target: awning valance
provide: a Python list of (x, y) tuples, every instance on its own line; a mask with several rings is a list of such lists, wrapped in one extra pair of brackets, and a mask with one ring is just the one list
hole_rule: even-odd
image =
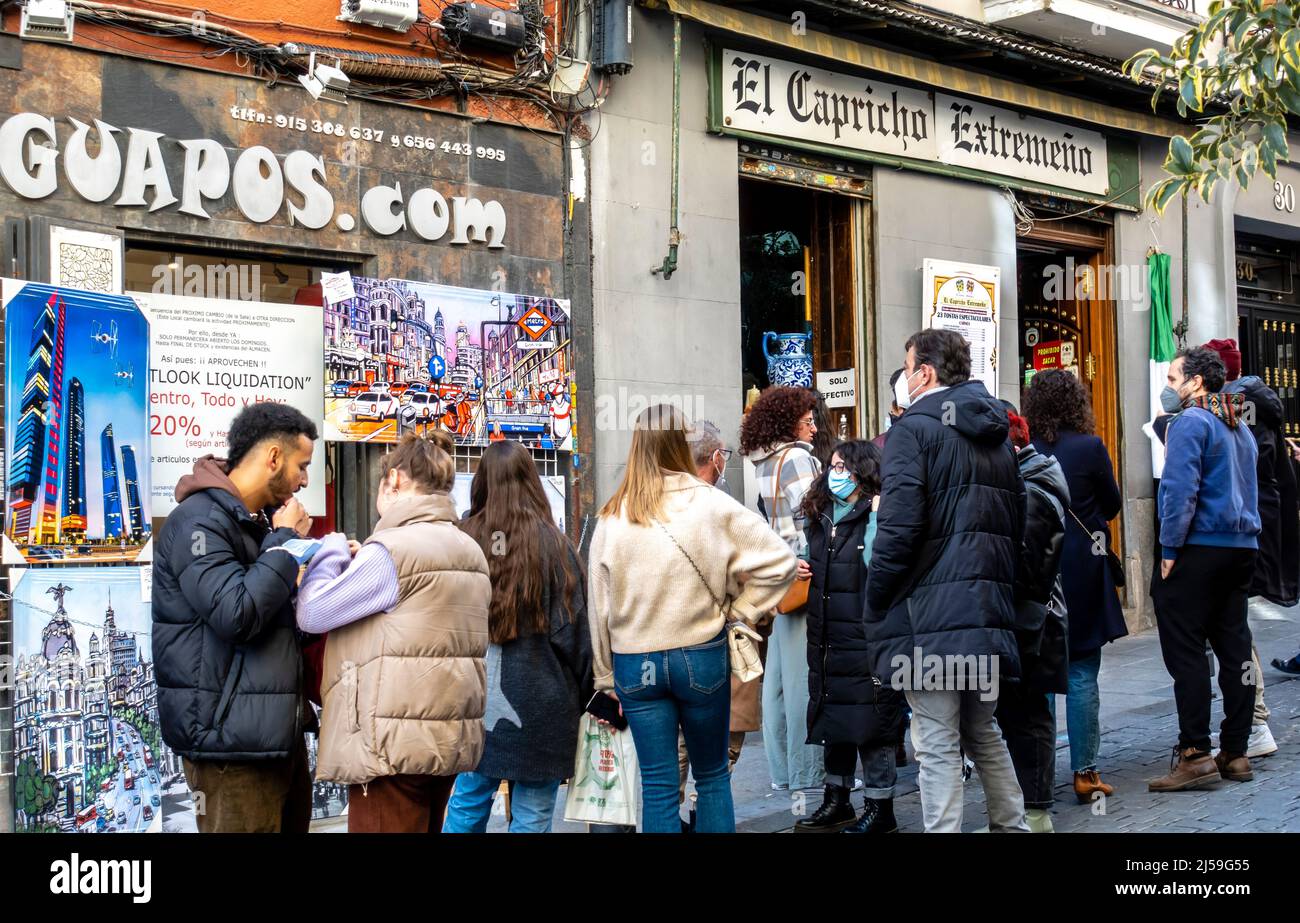
[(699, 0), (656, 0), (654, 5), (706, 26), (832, 61), (840, 68), (855, 67), (915, 82), (940, 91), (946, 91), (1076, 120), (1107, 128), (1165, 138), (1189, 131), (1189, 126), (1148, 113), (1130, 111), (988, 75), (980, 74), (926, 59), (813, 31), (797, 34), (788, 21), (777, 20)]

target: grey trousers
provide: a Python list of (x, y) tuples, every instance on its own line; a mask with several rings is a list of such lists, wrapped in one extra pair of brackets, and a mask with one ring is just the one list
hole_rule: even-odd
[(963, 812), (962, 750), (974, 763), (985, 793), (990, 830), (994, 832), (1028, 832), (1023, 797), (1008, 750), (994, 718), (996, 698), (984, 702), (979, 691), (920, 690), (905, 692), (913, 713), (911, 734), (919, 765), (919, 783), (925, 832), (961, 832)]

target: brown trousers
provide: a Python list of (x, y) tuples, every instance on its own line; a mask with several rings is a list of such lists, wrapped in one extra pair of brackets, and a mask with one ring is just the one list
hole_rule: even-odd
[(447, 803), (453, 787), (456, 776), (394, 775), (376, 779), (364, 785), (349, 785), (348, 833), (441, 833)]
[(182, 757), (184, 772), (193, 800), (199, 833), (308, 833), (311, 816), (311, 779), (308, 769), (305, 741), (300, 739), (295, 753), (289, 757), (265, 760), (219, 761), (192, 761)]

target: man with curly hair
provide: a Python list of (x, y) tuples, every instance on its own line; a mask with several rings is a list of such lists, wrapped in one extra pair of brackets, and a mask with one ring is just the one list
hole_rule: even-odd
[[(1173, 680), (1180, 732), (1169, 774), (1148, 783), (1152, 792), (1184, 791), (1227, 779), (1246, 781), (1254, 778), (1247, 752), (1258, 682), (1252, 656), (1252, 638), (1247, 619), (1248, 599), (1255, 571), (1260, 525), (1257, 482), (1257, 443), (1243, 422), (1244, 394), (1224, 392), (1226, 369), (1221, 357), (1211, 349), (1198, 348), (1181, 352), (1171, 363), (1167, 377), (1171, 405), (1181, 410), (1168, 426), (1166, 456), (1158, 496), (1162, 560), (1151, 586), (1163, 659)], [(1218, 752), (1211, 757), (1210, 721), (1211, 717), (1210, 670), (1204, 652), (1207, 640), (1218, 659), (1224, 711)]]

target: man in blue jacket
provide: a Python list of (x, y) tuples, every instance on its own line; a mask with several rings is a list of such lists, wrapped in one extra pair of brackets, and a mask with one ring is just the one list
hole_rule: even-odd
[(305, 485), (317, 430), (313, 422), (291, 406), (268, 402), (252, 404), (236, 415), (228, 434), (228, 460), (202, 457), (176, 487), (177, 506), (168, 517), (156, 540), (152, 598), (153, 642), (160, 726), (164, 742), (181, 756), (201, 832), (308, 832), (311, 790), (303, 732), (311, 711), (304, 698), (302, 657), (293, 613), (300, 562), (285, 544), (307, 533), (312, 522), (293, 494)]
[[(1169, 367), (1168, 384), (1184, 409), (1168, 424), (1166, 458), (1158, 494), (1162, 556), (1159, 574), (1153, 576), (1151, 589), (1164, 662), (1173, 680), (1179, 720), (1179, 740), (1169, 774), (1148, 784), (1153, 792), (1183, 791), (1216, 782), (1223, 778), (1245, 781), (1254, 777), (1246, 754), (1258, 679), (1252, 663), (1252, 639), (1247, 620), (1247, 604), (1254, 573), (1260, 524), (1257, 496), (1257, 450), (1254, 438), (1241, 416), (1246, 401), (1241, 393), (1223, 393), (1226, 369), (1217, 352), (1199, 347), (1179, 354)], [(1209, 666), (1204, 653), (1207, 640), (1218, 660), (1225, 716), (1220, 727), (1220, 751), (1210, 758), (1211, 691)]]

